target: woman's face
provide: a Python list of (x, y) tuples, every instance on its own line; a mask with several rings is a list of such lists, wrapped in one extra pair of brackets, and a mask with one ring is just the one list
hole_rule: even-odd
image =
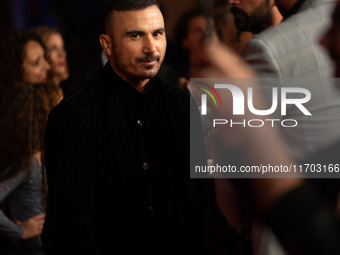
[(27, 43), (24, 47), (25, 56), (23, 60), (23, 66), (24, 74), (23, 79), (24, 81), (33, 83), (46, 82), (47, 78), (47, 73), (50, 68), (50, 67), (46, 60), (44, 56), (44, 50), (41, 45), (37, 41), (31, 40), (27, 42)]
[(187, 35), (183, 42), (183, 47), (190, 51), (198, 51), (198, 52), (202, 51), (202, 48), (206, 38), (209, 32), (209, 27), (213, 27), (213, 22), (212, 18), (208, 18), (202, 15), (201, 15), (194, 17), (189, 21)]
[(62, 38), (60, 34), (58, 33), (53, 33), (48, 39), (46, 44), (48, 60), (49, 60), (51, 67), (51, 71), (53, 75), (63, 75), (67, 74), (68, 70), (67, 71), (66, 53), (64, 49), (64, 43)]

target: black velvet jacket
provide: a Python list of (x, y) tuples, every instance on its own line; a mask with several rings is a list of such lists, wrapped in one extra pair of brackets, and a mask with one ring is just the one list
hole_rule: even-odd
[[(207, 240), (212, 239), (209, 233), (211, 214), (216, 208), (214, 202), (211, 182), (207, 180), (195, 180), (189, 178), (190, 137), (190, 122), (194, 121), (200, 134), (199, 116), (190, 119), (190, 98), (188, 94), (178, 89), (165, 84), (156, 77), (151, 81), (157, 94), (157, 107), (147, 124), (148, 132), (144, 143), (146, 149), (145, 158), (135, 154), (145, 149), (137, 150), (133, 141), (133, 130), (127, 121), (127, 117), (117, 94), (117, 84), (130, 86), (112, 71), (111, 67), (108, 63), (102, 71), (87, 84), (70, 97), (65, 99), (50, 113), (46, 130), (45, 159), (49, 192), (46, 221), (42, 238), (47, 254), (212, 254), (207, 247)], [(150, 168), (145, 170), (143, 163), (144, 158), (148, 161)], [(202, 145), (202, 137), (197, 137), (198, 144)], [(202, 151), (202, 163), (206, 157)]]

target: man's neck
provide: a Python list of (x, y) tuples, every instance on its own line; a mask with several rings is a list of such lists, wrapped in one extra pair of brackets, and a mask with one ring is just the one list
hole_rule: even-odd
[(135, 89), (141, 93), (145, 94), (143, 93), (145, 93), (145, 89), (147, 84), (150, 80), (151, 79), (143, 79), (145, 80), (140, 80), (138, 84), (134, 85), (130, 83), (127, 81), (130, 85), (132, 85)]
[(111, 67), (115, 73), (130, 85), (134, 88), (141, 93), (145, 94), (145, 90), (147, 83), (151, 80), (149, 79), (135, 79), (127, 77), (121, 73), (117, 70), (112, 63), (110, 63)]

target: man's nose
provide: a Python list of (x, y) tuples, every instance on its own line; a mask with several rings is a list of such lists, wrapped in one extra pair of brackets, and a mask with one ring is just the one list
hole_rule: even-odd
[(240, 4), (240, 0), (228, 0), (228, 4), (231, 5), (239, 5)]
[(143, 53), (146, 54), (152, 54), (156, 52), (155, 41), (155, 39), (151, 36), (145, 36), (144, 38), (143, 49)]

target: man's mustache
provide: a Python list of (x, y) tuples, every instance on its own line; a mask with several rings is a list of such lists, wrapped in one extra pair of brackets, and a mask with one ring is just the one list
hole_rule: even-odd
[(151, 54), (149, 55), (144, 55), (146, 56), (136, 58), (136, 62), (142, 62), (153, 61), (155, 60), (159, 62), (160, 58), (160, 56), (159, 55)]
[(230, 12), (235, 16), (236, 15), (246, 16), (246, 17), (248, 16), (247, 12), (246, 12), (242, 9), (235, 6), (233, 6), (230, 8)]

